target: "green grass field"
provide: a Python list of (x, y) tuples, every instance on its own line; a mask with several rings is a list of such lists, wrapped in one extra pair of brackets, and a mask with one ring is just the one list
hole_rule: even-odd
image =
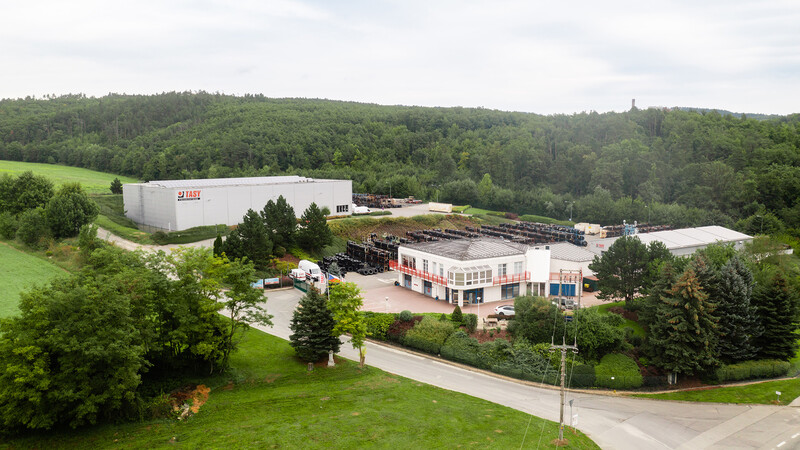
[(745, 385), (698, 390), (653, 394), (638, 394), (634, 396), (656, 399), (701, 402), (730, 403), (759, 404), (778, 404), (776, 391), (781, 391), (780, 404), (786, 405), (792, 402), (795, 398), (800, 397), (800, 380), (793, 379), (765, 382)]
[[(623, 322), (622, 328), (631, 328), (634, 335), (637, 335), (643, 337), (645, 336), (645, 330), (638, 323), (634, 321), (629, 319), (623, 318), (624, 324)], [(600, 314), (610, 314), (609, 309), (616, 306), (624, 307), (624, 301), (620, 301), (622, 302), (605, 303), (598, 306), (597, 307)]]
[[(184, 421), (165, 419), (118, 425), (105, 425), (73, 431), (38, 433), (12, 439), (6, 442), (11, 448), (161, 448), (173, 446), (192, 448), (417, 448), (554, 448), (551, 442), (557, 437), (558, 425), (487, 401), (434, 387), (368, 367), (361, 371), (354, 362), (344, 361), (333, 368), (318, 368), (309, 374), (304, 364), (295, 359), (293, 351), (286, 341), (252, 330), (232, 359), (233, 370), (228, 377), (209, 379), (210, 397), (197, 414)], [(568, 429), (565, 433), (571, 444), (569, 448), (598, 448), (591, 440)]]
[(5, 243), (0, 243), (0, 258), (2, 270), (0, 270), (0, 317), (7, 317), (18, 313), (17, 306), (20, 292), (35, 284), (43, 285), (55, 276), (68, 274), (66, 271), (47, 261), (16, 249)]
[(75, 167), (50, 164), (36, 163), (29, 163), (13, 161), (0, 160), (0, 174), (7, 173), (14, 175), (18, 175), (26, 171), (31, 171), (35, 174), (45, 176), (54, 182), (57, 187), (66, 182), (80, 182), (84, 189), (89, 193), (110, 193), (110, 184), (115, 178), (119, 178), (122, 183), (135, 183), (139, 181), (129, 177), (121, 176)]

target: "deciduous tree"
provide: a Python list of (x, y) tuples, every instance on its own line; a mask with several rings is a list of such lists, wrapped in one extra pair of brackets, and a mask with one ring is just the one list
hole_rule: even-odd
[(642, 286), (649, 258), (647, 247), (635, 236), (623, 236), (618, 239), (600, 256), (595, 256), (589, 268), (596, 273), (600, 292), (597, 297), (606, 300), (623, 298), (628, 306)]
[(88, 196), (79, 183), (65, 183), (59, 190), (48, 202), (45, 210), (48, 224), (54, 236), (59, 238), (76, 236), (83, 225), (90, 223), (96, 218), (99, 211), (97, 204)]
[(345, 334), (351, 334), (351, 343), (354, 348), (359, 350), (359, 363), (360, 367), (364, 366), (365, 355), (366, 325), (363, 319), (359, 313), (363, 305), (363, 298), (360, 294), (361, 291), (355, 283), (335, 283), (329, 287), (329, 294), (328, 307), (332, 314), (335, 324), (332, 334), (338, 338)]

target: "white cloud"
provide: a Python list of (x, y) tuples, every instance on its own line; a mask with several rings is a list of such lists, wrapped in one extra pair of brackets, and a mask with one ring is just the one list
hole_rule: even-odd
[(269, 96), (314, 97), (396, 104), (479, 106), (544, 113), (568, 113), (585, 110), (625, 110), (636, 96), (638, 105), (683, 105), (723, 108), (742, 112), (796, 113), (800, 98), (800, 5), (795, 2), (714, 2), (676, 1), (647, 4), (630, 1), (589, 2), (471, 1), (309, 2), (293, 1), (223, 0), (114, 3), (86, 0), (68, 2), (34, 1), (9, 3), (0, 17), (0, 51), (5, 69), (0, 72), (0, 97), (82, 92), (96, 96), (110, 92), (155, 93), (170, 90), (204, 90), (232, 93), (262, 93)]

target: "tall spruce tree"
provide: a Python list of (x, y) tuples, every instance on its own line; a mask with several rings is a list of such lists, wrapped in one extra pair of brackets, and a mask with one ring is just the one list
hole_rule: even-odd
[(272, 254), (273, 246), (268, 237), (266, 228), (260, 215), (250, 208), (245, 215), (242, 222), (237, 229), (241, 239), (244, 256), (247, 256), (254, 264), (257, 269), (262, 269), (266, 267)]
[(301, 218), (300, 227), (297, 234), (300, 245), (306, 250), (315, 251), (323, 248), (331, 243), (333, 239), (332, 233), (327, 224), (326, 217), (315, 203), (312, 203), (304, 212)]
[(282, 195), (278, 197), (277, 201), (269, 200), (260, 214), (264, 222), (269, 237), (276, 246), (281, 246), (288, 249), (294, 242), (297, 225), (297, 221), (293, 207), (290, 205)]
[(716, 318), (714, 314), (714, 305), (707, 301), (708, 296), (703, 290), (694, 268), (690, 266), (677, 281), (667, 295), (662, 295), (656, 311), (656, 317), (649, 329), (649, 348), (655, 365), (676, 373), (691, 374), (713, 368), (718, 364), (716, 343)]
[(331, 312), (327, 307), (326, 300), (315, 288), (310, 288), (306, 295), (300, 301), (298, 307), (294, 312), (290, 324), (291, 334), (289, 338), (291, 345), (295, 350), (299, 358), (305, 361), (314, 362), (328, 355), (328, 351), (338, 352), (341, 344), (338, 337), (333, 335), (335, 322)]
[(755, 343), (763, 331), (760, 326), (757, 309), (751, 302), (753, 287), (753, 275), (738, 257), (733, 257), (722, 267), (719, 273), (719, 278), (717, 304), (717, 314), (719, 318), (719, 351), (722, 362), (731, 363), (752, 359), (758, 350)]
[(763, 333), (755, 341), (755, 345), (760, 348), (758, 358), (769, 359), (788, 360), (794, 356), (796, 351), (797, 307), (796, 294), (791, 290), (783, 273), (779, 270), (775, 270), (771, 277), (767, 277), (767, 282), (759, 283), (753, 293), (753, 302), (756, 306)]

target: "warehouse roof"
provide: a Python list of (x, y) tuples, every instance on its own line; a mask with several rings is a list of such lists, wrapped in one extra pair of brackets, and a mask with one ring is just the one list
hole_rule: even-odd
[[(727, 243), (751, 240), (751, 236), (741, 233), (719, 226), (706, 226), (702, 227), (690, 228), (639, 234), (635, 235), (647, 246), (650, 242), (657, 241), (663, 242), (669, 251), (681, 248), (706, 246), (718, 242)], [(599, 254), (608, 249), (618, 237), (595, 240), (589, 243), (588, 250), (596, 254)]]
[(524, 255), (527, 251), (528, 245), (505, 241), (500, 239), (484, 238), (476, 238), (474, 239), (463, 239), (432, 241), (400, 245), (404, 247), (462, 261), (497, 257), (519, 255)]
[(223, 178), (205, 179), (173, 180), (165, 180), (151, 181), (142, 184), (148, 186), (166, 188), (192, 188), (213, 187), (236, 186), (250, 186), (276, 184), (285, 184), (308, 183), (338, 181), (343, 181), (337, 180), (315, 179), (297, 176), (274, 176), (272, 177)]
[(579, 262), (592, 261), (595, 255), (596, 254), (583, 247), (580, 247), (571, 243), (565, 242), (558, 243), (550, 244), (551, 255), (551, 259), (555, 259), (562, 260)]

